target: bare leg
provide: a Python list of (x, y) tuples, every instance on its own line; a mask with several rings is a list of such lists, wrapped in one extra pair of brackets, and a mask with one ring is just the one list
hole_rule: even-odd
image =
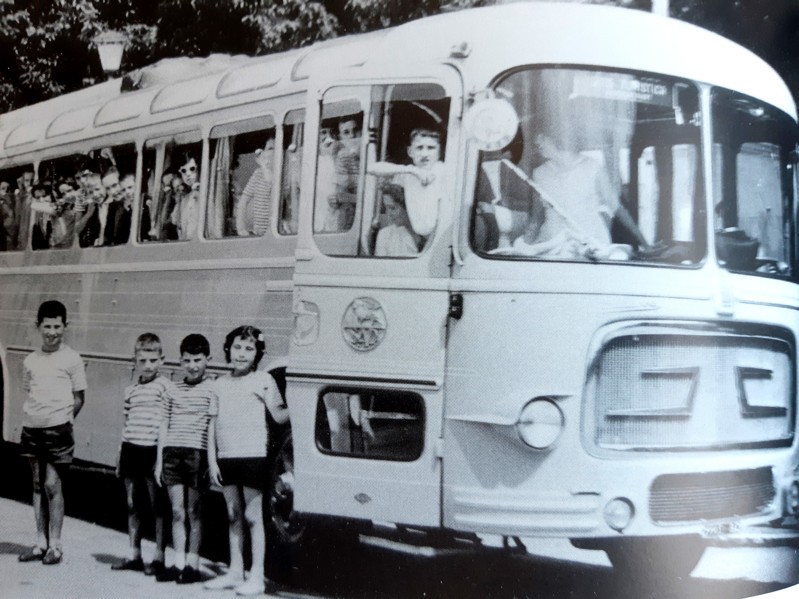
[(147, 477), (145, 480), (152, 510), (154, 515), (155, 533), (155, 552), (152, 560), (164, 562), (166, 541), (165, 540), (165, 521), (163, 508), (159, 496), (159, 489), (153, 477)]
[(223, 487), (223, 494), (225, 498), (228, 516), (229, 530), (230, 558), (230, 572), (241, 573), (243, 578), (244, 565), (243, 560), (244, 536), (243, 526), (242, 499), (240, 488), (236, 485), (228, 485)]
[(243, 487), (243, 492), (245, 504), (244, 515), (248, 525), (251, 539), (252, 559), (250, 578), (254, 580), (263, 581), (264, 577), (265, 547), (265, 536), (262, 506), (262, 491), (248, 487)]
[(51, 547), (61, 549), (61, 534), (64, 516), (64, 501), (62, 483), (60, 474), (58, 470), (53, 464), (47, 463), (44, 484), (46, 494), (48, 503), (49, 527), (49, 542)]
[(33, 487), (33, 491), (32, 502), (34, 511), (36, 530), (36, 545), (42, 549), (46, 549), (48, 545), (47, 528), (48, 530), (48, 518), (46, 501), (43, 495), (43, 477), (45, 472), (44, 468), (45, 464), (36, 458), (29, 458), (32, 473)]
[(175, 566), (182, 570), (186, 564), (186, 551), (185, 492), (186, 488), (182, 485), (171, 485), (167, 488), (172, 509), (172, 535), (173, 545), (175, 552)]
[(189, 526), (187, 563), (195, 569), (199, 569), (199, 551), (202, 538), (201, 515), (201, 492), (197, 489), (187, 487), (187, 503), (186, 510), (188, 514)]
[(129, 541), (132, 559), (141, 559), (141, 519), (136, 500), (136, 485), (134, 479), (125, 477), (124, 482), (128, 512), (128, 525)]

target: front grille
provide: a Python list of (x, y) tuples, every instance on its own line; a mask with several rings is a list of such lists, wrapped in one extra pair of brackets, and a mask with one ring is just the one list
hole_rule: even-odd
[(774, 499), (775, 494), (773, 478), (770, 467), (761, 469), (725, 472), (662, 475), (655, 479), (650, 490), (649, 510), (652, 520), (658, 523), (671, 523), (721, 519), (734, 517), (755, 515), (765, 512)]
[(709, 450), (742, 447), (790, 445), (793, 438), (794, 356), (792, 339), (785, 333), (760, 326), (751, 330), (706, 331), (677, 326), (641, 326), (623, 328), (603, 345), (591, 368), (588, 387), (589, 399), (593, 404), (595, 445), (601, 449), (662, 451), (673, 450)]

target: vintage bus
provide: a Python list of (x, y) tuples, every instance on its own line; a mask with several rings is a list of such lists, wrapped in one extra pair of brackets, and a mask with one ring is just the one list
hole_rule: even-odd
[(270, 370), (285, 384), (291, 430), (281, 435), (269, 494), (273, 530), (283, 542), (300, 542), (317, 515), (350, 527), (521, 546), (524, 538), (557, 537), (583, 548), (604, 550), (620, 569), (654, 563), (685, 575), (696, 565), (708, 540), (781, 521), (799, 509), (796, 424), (797, 245), (796, 241), (797, 133), (795, 105), (783, 81), (759, 58), (723, 38), (677, 21), (631, 10), (574, 4), (519, 3), (444, 14), (377, 33), (345, 38), (274, 56), (214, 63), (192, 78), (161, 68), (0, 116), (0, 201), (14, 207), (1, 258), (0, 338), (4, 440), (18, 441), (21, 424), (20, 361), (37, 346), (32, 313), (41, 299), (60, 298), (71, 312), (67, 341), (85, 357), (89, 382), (86, 407), (76, 422), (77, 457), (108, 466), (115, 461), (122, 420), (120, 389), (131, 380), (132, 341), (144, 330), (160, 334), (167, 350), (166, 373), (177, 376), (177, 343), (188, 332), (206, 333), (219, 359), (224, 332), (245, 321), (267, 330)]

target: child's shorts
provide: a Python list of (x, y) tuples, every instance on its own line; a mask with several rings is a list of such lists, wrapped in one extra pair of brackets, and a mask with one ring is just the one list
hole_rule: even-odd
[(163, 451), (162, 480), (165, 485), (182, 485), (199, 490), (204, 488), (207, 474), (207, 459), (205, 450), (182, 447), (165, 447)]
[(119, 469), (120, 477), (125, 478), (145, 478), (154, 476), (154, 470), (157, 454), (157, 446), (147, 446), (139, 445), (127, 442), (123, 442), (120, 450)]
[(21, 435), (21, 447), (20, 456), (34, 458), (56, 465), (68, 465), (72, 462), (74, 450), (74, 443), (73, 426), (71, 421), (57, 426), (41, 428), (23, 427)]
[(268, 472), (267, 459), (264, 457), (257, 457), (253, 458), (219, 458), (218, 465), (221, 473), (223, 485), (238, 485), (260, 490), (266, 488), (268, 481)]

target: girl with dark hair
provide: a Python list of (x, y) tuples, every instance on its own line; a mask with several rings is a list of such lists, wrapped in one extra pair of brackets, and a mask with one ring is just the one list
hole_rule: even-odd
[[(268, 435), (266, 409), (278, 424), (288, 421), (288, 411), (282, 399), (275, 381), (268, 372), (256, 370), (265, 352), (265, 341), (263, 333), (253, 326), (239, 326), (227, 335), (224, 345), (225, 359), (232, 367), (232, 372), (219, 378), (215, 383), (215, 390), (219, 400), (219, 414), (211, 422), (209, 429), (208, 458), (210, 479), (213, 484), (221, 486), (227, 508), (229, 523), (230, 567), (226, 573), (205, 583), (207, 589), (221, 589), (234, 588), (239, 595), (259, 595), (265, 591), (264, 565), (265, 553), (265, 534), (262, 509), (263, 489), (268, 477), (267, 457)], [(250, 534), (252, 557), (250, 574), (245, 579), (243, 554), (245, 522)]]

